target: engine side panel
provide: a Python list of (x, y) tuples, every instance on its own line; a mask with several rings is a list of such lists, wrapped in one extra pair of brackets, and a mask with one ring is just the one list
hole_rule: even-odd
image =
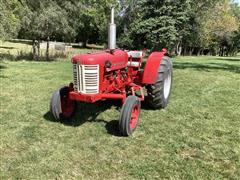
[[(84, 67), (88, 68), (89, 65), (91, 71), (92, 70), (93, 70), (92, 66), (98, 66), (98, 71), (99, 69), (98, 76), (99, 77), (98, 84), (99, 89), (97, 93), (102, 93), (102, 90), (103, 92), (105, 88), (104, 79), (104, 74), (106, 71), (109, 72), (122, 69), (126, 67), (127, 67), (128, 60), (128, 56), (127, 52), (117, 49), (110, 53), (108, 50), (94, 53), (82, 54), (77, 55), (73, 56), (72, 61), (73, 64), (78, 66), (80, 65), (83, 69), (84, 71)], [(94, 74), (89, 75), (89, 71), (88, 73), (84, 75), (85, 79), (84, 79), (89, 86), (92, 86), (91, 82), (89, 80), (91, 80), (91, 77), (89, 77), (87, 82), (86, 79), (86, 75), (93, 76), (95, 77)], [(111, 63), (111, 67), (106, 69), (105, 64), (107, 60)], [(84, 74), (82, 70), (81, 73), (83, 73)], [(92, 89), (92, 87), (88, 88)]]
[(128, 60), (128, 56), (127, 52), (117, 49), (111, 53), (104, 51), (95, 53), (83, 54), (75, 55), (72, 59), (72, 63), (76, 64), (77, 63), (79, 62), (80, 64), (87, 65), (99, 65), (100, 67), (101, 68), (105, 66), (105, 62), (107, 61), (111, 62), (111, 68), (108, 70), (110, 71), (124, 68), (127, 66)]
[(142, 79), (142, 83), (145, 84), (154, 84), (156, 82), (158, 73), (158, 69), (160, 65), (160, 63), (163, 57), (166, 52), (162, 51), (160, 52), (155, 52), (151, 53), (147, 60), (146, 65), (145, 65), (143, 74)]

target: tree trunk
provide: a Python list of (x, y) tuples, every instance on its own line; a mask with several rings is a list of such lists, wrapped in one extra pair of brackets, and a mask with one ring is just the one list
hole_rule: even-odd
[(83, 47), (86, 48), (87, 48), (88, 39), (87, 41), (87, 39), (83, 41)]
[(37, 43), (37, 58), (39, 61), (40, 55), (40, 40), (38, 40)]
[(194, 49), (194, 47), (190, 47), (189, 54), (191, 56), (192, 56)]
[(223, 47), (221, 45), (220, 49), (219, 56), (223, 56)]
[(225, 50), (225, 56), (227, 56), (228, 58), (229, 54), (229, 49), (228, 46)]
[(187, 54), (187, 46), (184, 46), (183, 51), (183, 55), (186, 56)]
[(180, 56), (182, 51), (181, 41), (179, 41), (176, 46), (176, 52), (177, 56)]
[(199, 48), (197, 54), (198, 57), (201, 53), (201, 50), (203, 49)]
[(46, 52), (46, 59), (48, 62), (49, 58), (49, 41), (50, 39), (48, 35), (47, 39), (47, 43)]
[(33, 52), (32, 51), (33, 55), (33, 59), (36, 60), (36, 43), (35, 38), (32, 42), (32, 46)]
[(170, 54), (175, 55), (175, 51), (176, 53), (175, 48), (176, 47), (172, 48), (170, 51)]

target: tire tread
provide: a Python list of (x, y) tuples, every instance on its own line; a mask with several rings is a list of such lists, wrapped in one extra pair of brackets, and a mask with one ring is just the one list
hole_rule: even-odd
[[(170, 70), (172, 74), (172, 65), (169, 57), (165, 56), (164, 56), (160, 64), (160, 68), (158, 68), (158, 73), (156, 82), (153, 84), (146, 86), (148, 95), (147, 100), (148, 104), (154, 109), (164, 108), (167, 106), (169, 98), (165, 99), (163, 94), (164, 92), (164, 81), (165, 71), (166, 73), (169, 69)], [(170, 90), (171, 92), (171, 89)]]

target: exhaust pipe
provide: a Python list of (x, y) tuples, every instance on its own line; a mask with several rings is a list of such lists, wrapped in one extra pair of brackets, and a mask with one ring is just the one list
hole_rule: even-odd
[(115, 49), (116, 47), (116, 24), (114, 22), (114, 7), (112, 7), (111, 10), (111, 20), (109, 24), (108, 31), (108, 49), (111, 51)]

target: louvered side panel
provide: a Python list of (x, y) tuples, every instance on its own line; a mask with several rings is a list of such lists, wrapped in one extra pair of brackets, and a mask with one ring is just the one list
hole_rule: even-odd
[(73, 64), (73, 76), (74, 90), (77, 91), (78, 91), (78, 76), (79, 78), (78, 73), (78, 69), (76, 68), (78, 68), (76, 64)]

